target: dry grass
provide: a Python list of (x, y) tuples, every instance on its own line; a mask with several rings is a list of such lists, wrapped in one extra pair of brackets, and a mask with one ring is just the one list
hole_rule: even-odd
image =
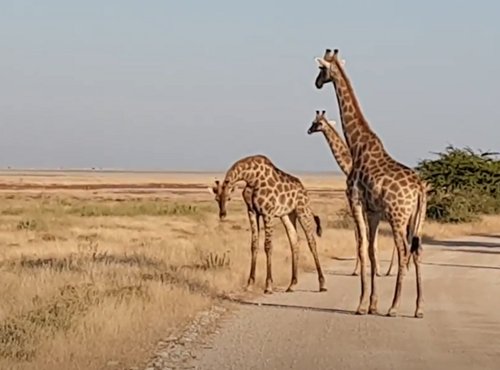
[[(215, 203), (204, 189), (166, 190), (150, 189), (140, 192), (120, 188), (86, 191), (82, 189), (44, 191), (40, 190), (4, 191), (0, 193), (0, 325), (0, 369), (104, 369), (110, 360), (131, 366), (147, 358), (155, 343), (183, 325), (197, 312), (210, 306), (225, 293), (240, 291), (246, 282), (249, 265), (249, 236), (248, 224), (240, 196), (230, 203), (227, 222), (219, 223)], [(354, 256), (354, 236), (347, 217), (341, 211), (345, 204), (342, 179), (331, 176), (303, 176), (307, 186), (311, 188), (314, 210), (322, 219), (324, 234), (318, 241), (324, 265), (327, 257)], [(159, 176), (106, 174), (104, 179), (97, 174), (57, 174), (48, 180), (39, 174), (3, 173), (2, 183), (24, 182), (37, 181), (44, 183), (125, 183), (134, 184), (159, 182)], [(281, 225), (277, 228), (273, 261), (276, 287), (285, 286), (290, 276), (289, 247)], [(448, 237), (469, 232), (486, 232), (498, 229), (499, 218), (489, 217), (469, 228), (428, 224), (425, 231), (432, 238)], [(310, 254), (301, 237), (301, 269), (311, 269), (313, 265)], [(264, 255), (262, 251), (259, 256), (257, 291), (264, 288)], [(214, 175), (195, 174), (187, 183), (210, 185)], [(380, 249), (393, 248), (390, 233), (381, 232)], [(189, 178), (189, 174), (182, 174), (181, 179)]]

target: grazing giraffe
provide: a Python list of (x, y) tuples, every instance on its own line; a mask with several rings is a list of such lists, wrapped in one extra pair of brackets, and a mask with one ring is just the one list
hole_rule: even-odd
[[(320, 70), (315, 82), (316, 88), (321, 89), (325, 83), (332, 82), (337, 97), (344, 135), (352, 156), (353, 166), (347, 180), (348, 198), (356, 226), (355, 228), (358, 252), (361, 265), (361, 294), (357, 314), (367, 314), (366, 251), (368, 247), (371, 266), (375, 265), (374, 241), (380, 220), (384, 216), (391, 226), (398, 255), (398, 271), (394, 295), (391, 307), (388, 312), (388, 316), (397, 316), (405, 270), (405, 264), (412, 255), (415, 264), (417, 293), (415, 317), (423, 318), (423, 291), (420, 265), (422, 252), (421, 241), (422, 228), (426, 211), (426, 185), (413, 170), (395, 160), (387, 153), (381, 140), (370, 127), (363, 113), (351, 83), (338, 56), (338, 50), (332, 51), (327, 49), (323, 58), (316, 58)], [(376, 313), (378, 300), (375, 270), (372, 267), (369, 313)]]
[[(347, 177), (352, 170), (352, 158), (348, 147), (337, 131), (334, 126), (336, 123), (332, 120), (328, 120), (325, 109), (321, 112), (317, 109), (315, 118), (307, 132), (309, 135), (318, 132), (322, 132), (329, 146), (334, 157), (342, 171)], [(376, 275), (380, 277), (380, 268), (377, 256), (378, 254), (377, 241), (375, 237), (374, 246), (376, 261)], [(389, 268), (388, 269), (386, 275), (389, 276), (395, 259), (395, 255), (396, 247), (394, 247)], [(356, 252), (357, 258), (355, 268), (352, 275), (358, 275), (358, 270), (360, 259)]]
[(316, 234), (321, 235), (320, 221), (319, 217), (314, 215), (311, 209), (307, 191), (299, 179), (279, 169), (266, 157), (262, 155), (253, 155), (241, 159), (235, 162), (229, 169), (222, 184), (217, 181), (213, 189), (219, 208), (219, 217), (223, 220), (226, 216), (226, 203), (237, 182), (244, 181), (246, 185), (243, 195), (247, 208), (252, 235), (251, 242), (251, 260), (250, 271), (247, 288), (249, 288), (254, 284), (259, 235), (258, 216), (263, 217), (265, 236), (264, 247), (266, 254), (267, 263), (265, 293), (272, 293), (272, 239), (274, 222), (275, 218), (280, 218), (285, 228), (290, 245), (292, 256), (292, 276), (287, 292), (291, 292), (298, 281), (297, 275), (298, 259), (298, 239), (294, 219), (298, 219), (299, 223), (303, 229), (316, 265), (319, 283), (319, 291), (326, 291), (325, 280), (318, 257), (314, 232), (314, 223), (316, 223)]
[[(247, 185), (244, 188), (242, 192), (242, 197), (247, 207), (247, 210), (257, 213), (257, 229), (259, 229), (260, 225), (258, 221), (262, 216), (258, 214), (252, 202), (253, 194), (253, 188)], [(317, 236), (322, 237), (322, 231), (321, 222), (319, 217), (313, 213), (313, 215), (316, 225), (316, 232)], [(220, 181), (216, 179), (215, 181), (215, 185), (209, 188), (209, 192), (216, 194), (217, 199), (217, 192), (220, 187)], [(294, 227), (296, 228), (297, 215), (295, 211), (294, 211), (288, 215)], [(231, 200), (230, 193), (226, 201)]]

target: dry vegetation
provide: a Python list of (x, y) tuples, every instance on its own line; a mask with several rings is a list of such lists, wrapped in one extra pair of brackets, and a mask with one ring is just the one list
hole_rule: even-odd
[[(119, 367), (137, 365), (147, 358), (155, 343), (183, 325), (198, 311), (205, 309), (228, 293), (240, 291), (246, 281), (249, 265), (249, 229), (241, 198), (236, 195), (230, 204), (227, 221), (219, 224), (215, 203), (205, 187), (211, 183), (214, 174), (143, 174), (51, 173), (40, 174), (4, 173), (0, 178), (3, 189), (0, 193), (0, 333), (0, 369), (88, 369), (111, 368), (109, 360)], [(342, 210), (345, 206), (342, 178), (331, 176), (302, 176), (311, 191), (315, 210), (322, 218), (324, 235), (318, 240), (324, 266), (330, 257), (354, 256), (354, 238), (349, 218)], [(425, 231), (433, 238), (447, 237), (468, 232), (489, 232), (500, 224), (498, 217), (490, 217), (472, 225), (448, 226), (437, 224), (428, 224)], [(290, 274), (289, 251), (285, 234), (280, 225), (276, 234), (273, 258), (276, 287), (285, 286)], [(301, 237), (301, 269), (312, 269), (312, 259)], [(391, 236), (384, 224), (379, 244), (381, 249), (392, 249)], [(259, 258), (257, 290), (263, 289), (265, 257), (262, 251)], [(115, 184), (114, 188), (90, 184)]]

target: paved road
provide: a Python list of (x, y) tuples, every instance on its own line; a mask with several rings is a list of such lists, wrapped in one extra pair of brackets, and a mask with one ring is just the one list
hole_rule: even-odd
[[(425, 319), (414, 319), (415, 285), (413, 266), (406, 276), (400, 313), (403, 317), (391, 318), (380, 316), (353, 316), (359, 297), (359, 277), (347, 276), (353, 267), (353, 261), (332, 261), (328, 267), (328, 293), (316, 293), (317, 283), (315, 274), (301, 274), (298, 289), (295, 293), (278, 293), (257, 299), (262, 305), (242, 305), (239, 310), (222, 324), (218, 334), (212, 337), (210, 348), (199, 350), (194, 368), (219, 370), (230, 369), (425, 369), (500, 369), (500, 235), (493, 237), (462, 238), (458, 241), (435, 243), (425, 246), (424, 267)], [(396, 277), (380, 277), (379, 311), (386, 314), (391, 302)], [(388, 261), (388, 255), (383, 255), (384, 260)]]

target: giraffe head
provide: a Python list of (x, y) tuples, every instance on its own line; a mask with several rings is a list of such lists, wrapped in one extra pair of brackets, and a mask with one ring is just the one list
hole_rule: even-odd
[(215, 180), (214, 186), (213, 186), (211, 190), (212, 190), (213, 194), (215, 194), (215, 200), (217, 203), (219, 207), (219, 217), (221, 221), (224, 220), (227, 215), (226, 206), (226, 202), (230, 200), (230, 194), (229, 190), (225, 184), (221, 184), (219, 180)]
[(326, 49), (324, 56), (321, 58), (314, 58), (318, 62), (318, 66), (320, 70), (317, 77), (315, 81), (315, 85), (318, 89), (322, 88), (324, 84), (328, 83), (333, 81), (334, 75), (339, 72), (340, 68), (343, 68), (345, 64), (345, 60), (338, 58), (338, 49), (336, 49), (332, 52), (330, 49)]
[(316, 112), (316, 116), (310, 127), (306, 133), (311, 134), (317, 132), (324, 132), (327, 128), (328, 125), (335, 126), (336, 122), (332, 120), (329, 121), (326, 116), (326, 111), (324, 110), (321, 111), (321, 113), (318, 109)]

